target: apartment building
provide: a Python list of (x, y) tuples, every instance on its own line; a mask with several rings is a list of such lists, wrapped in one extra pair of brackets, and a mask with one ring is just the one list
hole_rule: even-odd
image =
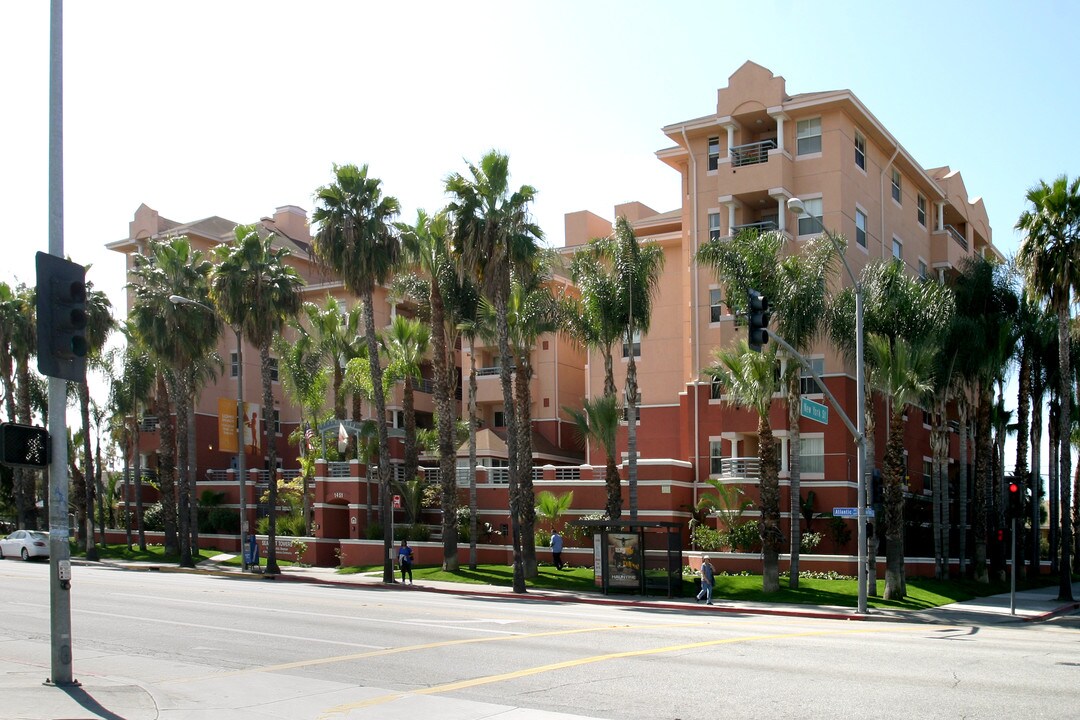
[[(870, 261), (896, 259), (917, 276), (944, 279), (964, 258), (976, 254), (1000, 259), (981, 199), (970, 199), (961, 175), (948, 167), (924, 168), (849, 89), (789, 95), (784, 78), (748, 61), (717, 92), (715, 109), (703, 116), (671, 124), (662, 129), (672, 145), (657, 152), (658, 159), (679, 173), (682, 205), (671, 212), (658, 212), (636, 202), (615, 207), (614, 216), (627, 215), (642, 240), (662, 245), (667, 260), (649, 332), (633, 342), (642, 397), (638, 446), (643, 457), (690, 461), (697, 484), (711, 478), (746, 487), (753, 498), (757, 469), (756, 415), (730, 406), (702, 370), (712, 362), (712, 349), (728, 345), (744, 332), (723, 302), (723, 290), (711, 269), (695, 262), (697, 248), (711, 238), (728, 237), (743, 229), (779, 230), (796, 244), (820, 233), (817, 222), (788, 210), (788, 199), (801, 198), (807, 214), (848, 239), (846, 259), (856, 274)], [(827, 424), (805, 419), (800, 423), (803, 494), (815, 491), (818, 512), (855, 505), (856, 443), (833, 411)], [(823, 342), (811, 353), (811, 360), (850, 418), (855, 418), (855, 370)], [(917, 496), (927, 493), (930, 453), (928, 430), (921, 412), (908, 418), (905, 436), (911, 491)], [(587, 210), (566, 215), (566, 253), (594, 236), (610, 233), (611, 222)], [(782, 508), (790, 507), (785, 491), (789, 456), (787, 408), (778, 394), (770, 417), (782, 456)], [(602, 386), (602, 366), (591, 356), (586, 386), (594, 395)], [(804, 378), (804, 390), (810, 399), (827, 402), (811, 377)], [(875, 438), (879, 459), (887, 431), (881, 422)], [(837, 282), (850, 285), (845, 274)]]

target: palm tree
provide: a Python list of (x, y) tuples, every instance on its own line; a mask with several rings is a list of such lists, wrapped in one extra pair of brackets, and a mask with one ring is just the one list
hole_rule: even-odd
[(645, 335), (649, 330), (653, 302), (658, 291), (665, 259), (663, 249), (656, 243), (640, 243), (628, 219), (621, 215), (616, 221), (611, 243), (603, 246), (612, 253), (604, 258), (611, 264), (618, 307), (626, 345), (629, 349), (626, 382), (626, 404), (628, 412), (628, 471), (629, 507), (631, 519), (637, 519), (637, 434), (639, 394), (638, 390), (634, 336), (638, 333)]
[[(170, 301), (171, 296), (177, 295), (205, 304), (210, 303), (208, 279), (211, 265), (198, 250), (194, 250), (185, 236), (150, 241), (147, 254), (134, 256), (133, 280), (128, 286), (134, 293), (134, 302), (128, 316), (138, 337), (159, 366), (156, 409), (160, 425), (159, 476), (163, 508), (166, 553), (181, 553), (181, 565), (192, 566), (190, 539), (188, 530), (190, 489), (185, 483), (179, 487), (181, 544), (177, 545), (176, 485), (177, 425), (185, 427), (188, 409), (185, 401), (193, 395), (185, 385), (185, 369), (212, 351), (217, 341), (218, 326), (216, 318), (206, 312), (193, 312)], [(172, 416), (171, 402), (176, 405), (176, 420)]]
[(407, 483), (417, 478), (419, 451), (416, 439), (415, 396), (415, 379), (421, 376), (421, 366), (428, 353), (431, 336), (431, 328), (418, 320), (399, 316), (395, 317), (389, 328), (383, 334), (383, 340), (389, 361), (386, 375), (401, 379), (403, 386), (404, 451), (403, 478)]
[(474, 279), (481, 294), (489, 299), (495, 307), (497, 320), (496, 336), (501, 360), (500, 377), (507, 428), (510, 510), (514, 558), (514, 591), (521, 593), (526, 592), (521, 542), (519, 482), (521, 471), (517, 451), (520, 433), (529, 431), (518, 426), (511, 380), (511, 362), (510, 335), (507, 317), (511, 277), (515, 268), (527, 267), (538, 252), (542, 231), (530, 218), (530, 207), (536, 195), (536, 189), (525, 184), (512, 193), (509, 188), (509, 157), (494, 151), (485, 154), (478, 165), (469, 164), (470, 178), (454, 172), (446, 179), (446, 191), (453, 198), (447, 209), (454, 220), (453, 247), (467, 278)]
[[(83, 380), (77, 384), (81, 423), (83, 428), (83, 447), (85, 482), (85, 522), (84, 533), (86, 560), (97, 561), (98, 555), (93, 530), (94, 466), (90, 433), (90, 399), (89, 386), (84, 376)], [(85, 333), (88, 348), (87, 357), (89, 366), (103, 369), (101, 354), (110, 333), (116, 324), (111, 312), (111, 303), (105, 293), (94, 289), (92, 283), (86, 283), (86, 306), (87, 322)], [(104, 530), (102, 530), (102, 542), (104, 542)]]
[(1072, 600), (1070, 549), (1071, 526), (1068, 479), (1071, 474), (1071, 452), (1067, 441), (1071, 428), (1070, 401), (1072, 395), (1069, 389), (1072, 379), (1070, 368), (1070, 316), (1072, 292), (1080, 283), (1080, 177), (1071, 182), (1062, 174), (1049, 185), (1042, 180), (1027, 192), (1026, 199), (1030, 206), (1020, 215), (1015, 227), (1027, 234), (1021, 244), (1017, 259), (1027, 272), (1028, 283), (1032, 290), (1047, 298), (1058, 319), (1058, 361), (1060, 376), (1059, 396), (1062, 400), (1059, 421), (1061, 442), (1060, 475), (1062, 561), (1059, 573), (1059, 600)]
[(267, 455), (269, 519), (266, 574), (280, 574), (276, 554), (277, 469), (275, 414), (272, 389), (273, 375), (270, 350), (275, 339), (283, 330), (288, 320), (298, 315), (302, 307), (301, 288), (305, 282), (286, 261), (290, 253), (286, 248), (275, 248), (276, 235), (272, 232), (261, 238), (256, 225), (240, 225), (235, 228), (233, 242), (215, 247), (215, 258), (218, 262), (213, 271), (211, 282), (211, 295), (224, 321), (241, 329), (241, 334), (259, 351), (261, 370), (265, 447)]
[(583, 440), (595, 442), (605, 452), (606, 458), (605, 483), (607, 491), (607, 501), (606, 512), (609, 519), (617, 519), (621, 512), (621, 484), (619, 472), (615, 459), (618, 428), (621, 418), (621, 413), (616, 396), (606, 394), (590, 399), (584, 399), (581, 409), (563, 406), (563, 410), (570, 416)]
[(920, 400), (932, 387), (933, 351), (928, 344), (912, 344), (900, 337), (893, 340), (871, 333), (866, 340), (866, 348), (871, 361), (869, 371), (872, 383), (883, 393), (890, 404), (890, 430), (886, 446), (883, 467), (883, 523), (886, 541), (886, 581), (884, 599), (891, 600), (905, 598), (904, 555), (903, 487), (907, 471), (904, 450), (904, 415), (908, 406)]
[[(434, 401), (437, 418), (439, 469), (443, 526), (443, 570), (454, 571), (458, 570), (456, 517), (457, 511), (457, 491), (456, 446), (454, 440), (454, 405), (452, 401), (456, 377), (455, 354), (459, 318), (457, 311), (461, 285), (451, 253), (449, 217), (444, 211), (431, 216), (421, 209), (414, 225), (398, 224), (405, 258), (420, 274), (423, 283), (418, 300), (430, 307), (430, 314), (434, 379)], [(469, 538), (475, 543), (475, 532)]]
[(324, 360), (329, 363), (332, 373), (332, 393), (335, 419), (345, 419), (345, 398), (342, 389), (344, 370), (352, 343), (357, 334), (354, 328), (349, 327), (349, 315), (343, 303), (331, 295), (327, 295), (324, 306), (311, 303), (304, 303), (302, 309), (314, 340)]
[[(127, 426), (127, 443), (124, 448), (125, 464), (130, 456), (134, 462), (134, 482), (139, 549), (143, 552), (146, 548), (145, 530), (143, 522), (142, 471), (140, 447), (140, 430), (142, 410), (148, 402), (153, 388), (155, 372), (151, 358), (139, 341), (132, 325), (128, 323), (122, 328), (127, 340), (119, 373), (113, 377), (110, 403), (121, 423)], [(131, 547), (131, 526), (129, 473), (125, 466), (125, 504), (128, 548)]]
[[(461, 331), (463, 340), (469, 344), (470, 365), (468, 399), (469, 426), (469, 446), (468, 469), (470, 521), (470, 543), (469, 566), (472, 571), (477, 568), (477, 492), (476, 481), (477, 459), (477, 425), (478, 421), (477, 400), (477, 375), (475, 346), (478, 338), (486, 334), (487, 330), (477, 315), (475, 302), (458, 302), (457, 313), (461, 319), (457, 327)], [(471, 283), (462, 286), (472, 289)]]
[(335, 182), (317, 189), (313, 219), (319, 226), (313, 245), (316, 256), (342, 277), (345, 287), (360, 297), (363, 305), (364, 333), (367, 345), (378, 439), (380, 501), (384, 535), (384, 583), (394, 583), (393, 567), (390, 555), (392, 544), (389, 441), (386, 425), (385, 395), (375, 327), (373, 294), (376, 285), (385, 283), (398, 263), (401, 245), (390, 224), (401, 210), (397, 198), (382, 195), (381, 181), (368, 175), (368, 166), (334, 165)]
[[(825, 329), (825, 317), (829, 298), (826, 291), (827, 282), (834, 269), (837, 256), (836, 242), (826, 234), (806, 242), (799, 252), (790, 254), (781, 260), (778, 273), (777, 322), (777, 333), (802, 355), (808, 354)], [(791, 521), (789, 588), (797, 588), (799, 581), (799, 561), (801, 545), (800, 508), (801, 490), (801, 436), (800, 429), (802, 376), (801, 367), (796, 358), (790, 358), (788, 362), (787, 383), (788, 434), (789, 442), (790, 513)], [(843, 239), (839, 237), (839, 244), (843, 247)]]
[[(9, 421), (30, 424), (32, 420), (31, 395), (32, 378), (28, 360), (36, 354), (36, 340), (35, 297), (33, 288), (20, 285), (13, 289), (5, 283), (0, 283), (0, 369), (3, 375), (6, 411)], [(17, 467), (13, 474), (17, 526), (21, 529), (33, 527), (31, 519), (36, 504), (34, 482), (36, 471)], [(14, 378), (11, 370), (14, 361)], [(44, 497), (47, 503), (47, 492)]]
[(751, 350), (746, 340), (741, 338), (733, 348), (714, 350), (715, 363), (703, 369), (705, 374), (723, 383), (728, 391), (726, 402), (731, 405), (749, 407), (758, 414), (758, 455), (760, 466), (759, 495), (759, 534), (762, 545), (763, 571), (763, 591), (769, 593), (779, 591), (779, 555), (784, 541), (780, 528), (779, 473), (779, 458), (769, 418), (773, 394), (779, 390), (776, 372), (777, 359), (775, 345), (759, 353)]
[[(318, 428), (329, 380), (330, 370), (322, 364), (323, 355), (318, 346), (317, 340), (295, 321), (291, 325), (296, 333), (295, 339), (291, 342), (279, 335), (275, 341), (275, 349), (279, 358), (279, 371), (285, 391), (301, 409), (301, 416), (309, 428)], [(308, 486), (309, 478), (305, 477), (302, 486), (302, 508), (305, 528), (311, 528), (311, 508)], [(302, 432), (299, 439), (300, 451), (302, 456), (311, 450)], [(325, 441), (319, 432), (320, 445), (324, 445)]]

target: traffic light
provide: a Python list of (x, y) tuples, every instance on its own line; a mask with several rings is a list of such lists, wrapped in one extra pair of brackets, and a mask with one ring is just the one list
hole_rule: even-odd
[(84, 382), (88, 347), (86, 332), (87, 325), (85, 267), (77, 263), (42, 252), (37, 252), (37, 318), (38, 370), (44, 375), (77, 382)]
[(1015, 480), (1011, 480), (1007, 487), (1008, 498), (1007, 503), (1008, 517), (1011, 519), (1023, 518), (1023, 493), (1019, 483)]
[(748, 293), (748, 343), (750, 348), (756, 352), (761, 352), (762, 346), (768, 342), (769, 334), (768, 327), (771, 317), (768, 300), (758, 291), (751, 289)]
[(42, 468), (49, 466), (50, 454), (49, 433), (42, 427), (10, 423), (0, 423), (0, 463), (9, 467)]

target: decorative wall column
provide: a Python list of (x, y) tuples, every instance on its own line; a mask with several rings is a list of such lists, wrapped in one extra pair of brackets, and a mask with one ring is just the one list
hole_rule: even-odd
[(936, 201), (935, 203), (937, 211), (937, 223), (936, 230), (940, 231), (944, 229), (943, 213), (945, 204), (943, 201)]
[(784, 112), (770, 110), (769, 115), (776, 121), (777, 127), (777, 150), (783, 154), (785, 151), (785, 141), (784, 124), (788, 117)]
[(729, 162), (732, 160), (731, 149), (735, 144), (735, 133), (738, 128), (738, 124), (730, 120), (724, 122), (720, 125), (725, 128), (727, 133), (727, 159)]
[(786, 232), (787, 205), (787, 201), (793, 194), (782, 188), (772, 188), (769, 192), (770, 197), (776, 200), (778, 208), (777, 221), (779, 232)]

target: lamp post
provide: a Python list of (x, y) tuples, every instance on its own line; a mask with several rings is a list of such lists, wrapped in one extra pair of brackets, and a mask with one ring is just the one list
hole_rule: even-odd
[[(233, 326), (236, 338), (237, 370), (236, 421), (237, 460), (237, 472), (239, 483), (240, 547), (243, 572), (248, 570), (247, 556), (245, 552), (245, 543), (247, 539), (247, 515), (245, 485), (246, 481), (244, 436), (243, 427), (244, 410), (243, 389), (243, 372), (241, 332), (239, 326)], [(168, 299), (175, 305), (190, 305), (198, 307), (220, 317), (214, 308), (197, 301), (177, 295), (171, 295)]]
[(858, 581), (858, 591), (857, 612), (867, 613), (868, 550), (867, 543), (866, 490), (866, 413), (865, 382), (863, 310), (864, 301), (862, 284), (855, 275), (846, 258), (846, 254), (836, 237), (827, 232), (821, 220), (816, 216), (808, 214), (801, 198), (794, 197), (787, 200), (787, 208), (797, 216), (808, 215), (833, 244), (840, 256), (855, 291), (856, 337), (856, 411), (857, 475)]

